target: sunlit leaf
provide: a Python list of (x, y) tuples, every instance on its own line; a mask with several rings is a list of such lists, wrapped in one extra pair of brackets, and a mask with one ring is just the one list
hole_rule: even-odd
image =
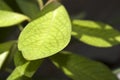
[(116, 68), (118, 69), (113, 70), (113, 73), (117, 75), (118, 79), (120, 79), (120, 68)]
[(7, 51), (0, 54), (0, 70), (2, 68), (3, 64), (5, 61), (7, 57), (9, 52)]
[(9, 54), (10, 47), (16, 42), (14, 41), (10, 41), (5, 43), (0, 44), (0, 69), (1, 69), (5, 61)]
[(7, 80), (23, 80), (21, 79), (25, 76), (28, 77), (32, 77), (33, 75), (39, 67), (42, 61), (42, 60), (28, 61), (24, 59), (20, 52), (17, 52), (15, 55), (14, 61), (16, 66), (15, 70), (14, 70), (10, 76), (9, 76)]
[(69, 43), (71, 35), (71, 24), (67, 13), (65, 9), (61, 4), (56, 2), (52, 2), (52, 3), (45, 7), (42, 12), (41, 14), (42, 16), (28, 24), (24, 29), (20, 35), (18, 43), (18, 47), (20, 51), (22, 51), (23, 56), (28, 60), (33, 60), (47, 57), (57, 53), (58, 52), (64, 48)]
[[(4, 42), (6, 39), (6, 37), (7, 39), (10, 34), (11, 36), (10, 32), (11, 34), (11, 30), (13, 31), (12, 32), (14, 31), (11, 29), (14, 29), (12, 28), (4, 28), (6, 29), (0, 28), (0, 42)], [(0, 0), (0, 10), (12, 11), (12, 10), (5, 2), (5, 0)]]
[(6, 27), (18, 24), (26, 20), (30, 20), (29, 19), (28, 17), (21, 14), (9, 11), (0, 10), (0, 27)]
[(53, 56), (51, 56), (51, 58), (54, 64), (59, 68), (67, 75), (74, 80), (117, 80), (116, 76), (104, 65), (98, 62), (94, 61), (91, 60), (83, 57), (76, 54), (75, 54), (68, 52), (60, 52), (60, 53)]
[(37, 0), (16, 0), (16, 1), (18, 4), (23, 13), (32, 18), (32, 19), (35, 18), (36, 18), (37, 14), (41, 12), (40, 11), (39, 7), (37, 3)]
[(73, 20), (73, 30), (72, 35), (81, 41), (85, 43), (93, 46), (102, 47), (110, 47), (116, 45), (120, 43), (120, 32), (119, 32), (111, 27), (110, 25), (98, 22), (91, 21), (85, 20)]

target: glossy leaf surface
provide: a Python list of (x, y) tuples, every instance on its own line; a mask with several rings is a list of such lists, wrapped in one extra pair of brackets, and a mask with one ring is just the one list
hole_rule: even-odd
[(60, 3), (56, 2), (53, 2), (51, 3), (45, 7), (41, 13), (41, 17), (40, 17), (27, 25), (20, 35), (18, 43), (18, 47), (20, 51), (22, 51), (23, 56), (28, 60), (32, 60), (44, 58), (52, 55), (55, 54), (63, 49), (69, 43), (71, 35), (71, 25), (68, 14), (67, 13), (64, 7)]
[(91, 21), (85, 20), (73, 20), (73, 30), (72, 35), (81, 41), (85, 43), (93, 46), (102, 47), (110, 47), (115, 45), (120, 44), (120, 32), (112, 28), (110, 25), (98, 22)]

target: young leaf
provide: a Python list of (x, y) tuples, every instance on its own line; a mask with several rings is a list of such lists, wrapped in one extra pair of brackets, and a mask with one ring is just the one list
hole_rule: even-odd
[(5, 43), (0, 44), (0, 69), (1, 69), (5, 61), (9, 54), (9, 50), (11, 46), (16, 42), (14, 41), (10, 41)]
[(98, 62), (90, 60), (78, 55), (68, 52), (63, 51), (65, 52), (60, 52), (60, 54), (57, 54), (53, 56), (51, 56), (51, 58), (54, 64), (59, 68), (68, 76), (74, 80), (117, 80), (116, 76), (104, 65)]
[(120, 32), (119, 32), (111, 27), (112, 26), (103, 23), (91, 21), (85, 20), (73, 20), (73, 30), (72, 34), (74, 37), (87, 44), (98, 47), (111, 47), (120, 43)]
[(9, 53), (7, 50), (6, 52), (0, 53), (0, 69), (1, 69)]
[(30, 20), (29, 19), (28, 17), (21, 14), (9, 11), (0, 10), (0, 27), (6, 27), (18, 24), (26, 20)]
[(53, 2), (44, 8), (41, 14), (42, 16), (32, 22), (27, 25), (21, 33), (19, 38), (18, 45), (19, 50), (22, 51), (23, 56), (28, 60), (32, 60), (44, 58), (52, 55), (55, 54), (61, 50), (69, 43), (71, 35), (71, 24), (67, 13), (64, 7), (60, 3), (56, 2)]
[(29, 78), (33, 76), (33, 75), (39, 67), (42, 61), (42, 60), (29, 61), (25, 60), (20, 52), (17, 52), (15, 55), (14, 61), (15, 63), (16, 68), (15, 69), (10, 76), (9, 76), (7, 80), (18, 80), (24, 77), (24, 76), (29, 77)]
[(37, 0), (16, 0), (16, 1), (18, 4), (20, 8), (23, 12), (25, 14), (33, 19), (34, 18), (36, 18), (36, 15), (41, 12), (40, 11), (39, 7), (37, 3)]

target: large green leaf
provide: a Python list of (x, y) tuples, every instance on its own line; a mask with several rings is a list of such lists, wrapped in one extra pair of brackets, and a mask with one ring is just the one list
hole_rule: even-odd
[(9, 51), (11, 47), (15, 42), (16, 41), (11, 41), (4, 43), (0, 44), (0, 69), (1, 69), (5, 61), (9, 54)]
[[(17, 52), (15, 55), (14, 60), (16, 68), (15, 69), (12, 73), (8, 78), (7, 80), (22, 80), (23, 77), (29, 77), (29, 78), (33, 76), (36, 71), (39, 67), (42, 61), (42, 60), (29, 61), (25, 60), (20, 52)], [(26, 80), (26, 79), (25, 78), (25, 80)]]
[(40, 10), (39, 7), (37, 3), (37, 0), (16, 0), (16, 1), (18, 4), (23, 13), (32, 18), (35, 18), (36, 17), (39, 12), (40, 14)]
[(0, 27), (6, 27), (18, 24), (26, 20), (30, 20), (29, 19), (27, 16), (17, 13), (9, 11), (0, 10)]
[(33, 60), (47, 57), (52, 55), (55, 54), (61, 50), (69, 43), (71, 35), (71, 24), (67, 13), (64, 7), (60, 3), (56, 2), (53, 2), (44, 8), (41, 14), (42, 16), (30, 23), (26, 26), (20, 35), (18, 43), (18, 47), (20, 51), (22, 51), (23, 56), (28, 60)]
[(0, 0), (0, 10), (6, 10), (11, 11), (11, 8), (2, 0)]
[(103, 23), (97, 22), (86, 20), (73, 20), (73, 30), (72, 35), (81, 41), (85, 43), (93, 46), (102, 47), (110, 47), (116, 45), (120, 43), (120, 32), (119, 32), (111, 27), (112, 26)]
[(74, 80), (117, 80), (116, 76), (104, 65), (98, 62), (94, 61), (91, 60), (75, 54), (68, 52), (60, 52), (60, 54), (57, 54), (53, 56), (51, 56), (51, 58), (54, 64), (59, 68), (67, 75)]

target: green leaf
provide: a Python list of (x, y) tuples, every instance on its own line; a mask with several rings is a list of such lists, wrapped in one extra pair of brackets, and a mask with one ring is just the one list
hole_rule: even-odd
[(18, 24), (26, 20), (30, 20), (29, 19), (28, 17), (21, 14), (9, 11), (0, 10), (0, 27), (6, 27)]
[(6, 10), (11, 11), (11, 8), (2, 0), (0, 0), (0, 10)]
[(116, 76), (107, 68), (109, 67), (107, 67), (101, 63), (94, 61), (91, 60), (83, 57), (76, 54), (70, 53), (71, 52), (67, 52), (63, 51), (65, 52), (60, 52), (60, 54), (57, 54), (53, 56), (51, 56), (51, 58), (54, 64), (59, 68), (68, 76), (74, 80), (117, 80)]
[(14, 63), (16, 67), (22, 65), (23, 65), (28, 61), (26, 60), (25, 60), (21, 54), (21, 52), (17, 51), (14, 56)]
[(7, 41), (9, 42), (1, 43), (0, 46), (0, 54), (6, 51), (9, 51), (10, 47), (17, 41)]
[(1, 69), (5, 61), (9, 54), (9, 51), (11, 47), (15, 42), (16, 41), (11, 41), (4, 43), (0, 44), (0, 69)]
[(32, 60), (44, 58), (52, 55), (55, 54), (63, 49), (69, 43), (71, 35), (71, 24), (67, 13), (65, 9), (61, 4), (56, 2), (52, 2), (52, 3), (45, 7), (42, 12), (41, 14), (42, 16), (30, 23), (26, 26), (20, 35), (18, 43), (18, 47), (21, 52), (22, 50), (22, 53), (25, 59), (30, 60)]
[(120, 67), (114, 70), (113, 71), (114, 74), (117, 75), (117, 76), (120, 80)]
[(32, 18), (32, 19), (35, 18), (36, 18), (36, 16), (39, 12), (40, 14), (40, 10), (39, 7), (37, 3), (37, 0), (16, 0), (16, 1), (18, 4), (23, 13)]
[(6, 52), (0, 53), (0, 69), (1, 69), (9, 53), (7, 50)]
[(73, 20), (73, 30), (72, 34), (74, 37), (87, 44), (98, 47), (111, 47), (120, 43), (120, 32), (119, 32), (111, 27), (110, 25), (98, 22), (91, 21), (87, 20)]
[(17, 52), (15, 55), (14, 61), (16, 66), (16, 67), (12, 73), (8, 78), (7, 80), (22, 80), (23, 77), (29, 77), (29, 78), (33, 76), (36, 71), (39, 67), (42, 61), (42, 60), (28, 61), (24, 59), (20, 52)]

